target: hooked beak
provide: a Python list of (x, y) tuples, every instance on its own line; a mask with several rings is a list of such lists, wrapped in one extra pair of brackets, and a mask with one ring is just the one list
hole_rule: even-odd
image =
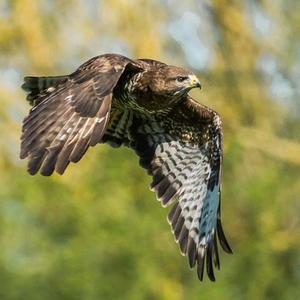
[(189, 75), (189, 79), (190, 87), (193, 88), (200, 88), (201, 90), (201, 84), (198, 78), (194, 75)]

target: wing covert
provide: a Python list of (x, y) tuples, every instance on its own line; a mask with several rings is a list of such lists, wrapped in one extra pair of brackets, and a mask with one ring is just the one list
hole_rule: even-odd
[(140, 71), (140, 67), (132, 61), (122, 56), (109, 54), (93, 58), (81, 66), (73, 73), (68, 76), (47, 79), (46, 77), (39, 78), (27, 77), (22, 87), (29, 92), (30, 98), (34, 105), (23, 122), (20, 158), (29, 157), (28, 172), (33, 175), (40, 170), (42, 175), (51, 175), (55, 169), (61, 175), (70, 162), (76, 162), (80, 160), (89, 146), (93, 146), (100, 142), (107, 127), (109, 119), (114, 88), (125, 71), (134, 73)]

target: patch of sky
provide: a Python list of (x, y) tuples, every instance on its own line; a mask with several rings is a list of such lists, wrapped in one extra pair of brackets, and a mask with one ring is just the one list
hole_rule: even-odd
[(101, 4), (102, 1), (96, 0), (80, 0), (81, 4), (81, 8), (82, 8), (85, 15), (90, 21), (94, 22), (98, 21), (99, 17), (99, 8)]
[[(105, 31), (101, 31), (101, 28), (107, 26), (107, 24), (102, 24), (99, 15), (101, 1), (89, 0), (86, 2), (82, 1), (81, 7), (84, 9), (84, 13), (88, 16), (89, 21), (86, 25), (86, 30), (79, 30), (76, 17), (75, 16), (67, 15), (68, 21), (64, 20), (60, 27), (62, 30), (61, 32), (62, 38), (65, 42), (65, 47), (64, 51), (67, 55), (62, 54), (60, 58), (59, 64), (63, 69), (72, 71), (73, 69), (78, 67), (78, 62), (87, 60), (92, 57), (105, 53), (117, 53), (129, 56), (131, 56), (129, 48), (126, 42), (118, 38), (113, 38), (105, 34)], [(91, 35), (88, 34), (89, 26), (93, 26), (91, 31)]]
[(0, 20), (2, 19), (6, 19), (10, 17), (11, 15), (11, 2), (8, 0), (6, 0), (2, 1), (4, 0), (0, 1)]
[(121, 40), (118, 38), (103, 37), (102, 40), (102, 42), (99, 48), (100, 53), (114, 53), (121, 54), (128, 57), (132, 57), (132, 54), (126, 42)]
[(2, 86), (3, 84), (7, 90), (9, 90), (14, 91), (16, 86), (19, 86), (22, 80), (20, 71), (18, 69), (11, 67), (7, 67), (9, 68), (1, 68), (0, 77), (0, 81)]
[(265, 38), (271, 35), (273, 28), (274, 28), (275, 22), (270, 15), (268, 15), (266, 11), (255, 1), (248, 1), (246, 5), (246, 13), (252, 26), (254, 32), (257, 38)]
[(268, 85), (269, 93), (273, 100), (288, 107), (288, 108), (292, 108), (293, 104), (293, 97), (295, 92), (291, 83), (282, 73), (280, 69), (279, 64), (276, 58), (270, 54), (263, 53), (258, 59), (257, 62), (257, 67), (258, 71), (262, 73)]
[(168, 26), (168, 32), (171, 37), (179, 44), (183, 51), (187, 62), (192, 68), (201, 70), (208, 68), (212, 61), (212, 48), (207, 29), (207, 20), (203, 19), (197, 14), (191, 11), (185, 11), (181, 17), (171, 21)]

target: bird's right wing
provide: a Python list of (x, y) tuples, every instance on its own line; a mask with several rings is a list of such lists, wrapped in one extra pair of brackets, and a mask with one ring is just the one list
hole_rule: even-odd
[(35, 175), (40, 169), (41, 175), (51, 175), (55, 169), (61, 175), (70, 162), (76, 162), (80, 160), (89, 146), (93, 146), (100, 142), (106, 129), (109, 120), (113, 90), (124, 71), (134, 73), (141, 70), (138, 64), (127, 58), (117, 55), (104, 55), (93, 58), (85, 63), (69, 76), (46, 78), (25, 77), (23, 88), (29, 92), (30, 100), (34, 105), (23, 122), (20, 158), (29, 157), (28, 172)]
[(168, 217), (174, 236), (180, 247), (182, 254), (187, 255), (191, 268), (197, 264), (198, 276), (202, 281), (205, 259), (207, 274), (211, 280), (215, 280), (212, 261), (219, 269), (219, 260), (217, 244), (218, 239), (225, 252), (231, 252), (222, 229), (220, 215), (220, 187), (222, 156), (221, 126), (219, 116), (208, 109), (199, 105), (195, 101), (188, 99), (173, 109), (168, 116), (161, 119), (154, 118), (135, 118), (131, 127), (132, 141), (131, 146), (139, 156), (141, 166), (147, 169), (149, 174), (153, 177), (151, 188), (164, 206), (174, 203)]

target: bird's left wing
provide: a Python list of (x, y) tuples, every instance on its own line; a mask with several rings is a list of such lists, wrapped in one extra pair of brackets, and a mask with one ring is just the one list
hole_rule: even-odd
[(107, 54), (93, 58), (85, 63), (73, 73), (67, 76), (53, 77), (25, 77), (25, 81), (22, 87), (29, 92), (27, 99), (34, 105), (23, 122), (20, 158), (29, 158), (28, 168), (29, 174), (36, 174), (40, 169), (41, 175), (51, 175), (55, 169), (61, 175), (70, 162), (76, 162), (80, 160), (88, 148), (100, 142), (106, 129), (109, 119), (114, 89), (123, 73), (129, 75), (142, 70), (134, 61), (119, 55)]
[(188, 257), (190, 267), (197, 265), (198, 277), (202, 281), (205, 261), (207, 273), (210, 279), (214, 281), (213, 263), (219, 269), (219, 258), (217, 244), (218, 239), (225, 252), (232, 253), (222, 229), (220, 215), (220, 188), (222, 157), (222, 136), (220, 118), (216, 113), (189, 98), (177, 106), (164, 119), (150, 118), (134, 118), (131, 132), (133, 141), (131, 145), (139, 156), (141, 166), (147, 169), (149, 174), (153, 177), (151, 188), (164, 206), (174, 203), (168, 217), (175, 239), (179, 244), (182, 254)]

